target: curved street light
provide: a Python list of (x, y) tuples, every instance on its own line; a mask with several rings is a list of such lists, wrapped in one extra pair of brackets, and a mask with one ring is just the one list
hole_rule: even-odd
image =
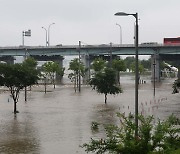
[(135, 61), (135, 72), (136, 70), (135, 79), (135, 123), (136, 127), (135, 132), (135, 137), (139, 136), (138, 135), (138, 85), (139, 75), (138, 60), (138, 13), (133, 14), (129, 14), (124, 12), (118, 12), (113, 15), (120, 16), (128, 16), (130, 15), (135, 17), (136, 21), (136, 25), (135, 38), (135, 52), (136, 50), (135, 55), (136, 55), (135, 58), (136, 56)]
[(122, 28), (120, 24), (116, 23), (117, 27), (118, 25), (120, 29), (120, 46), (122, 43)]
[(45, 42), (47, 43), (45, 43), (47, 47), (48, 42), (47, 37), (47, 29), (43, 27), (41, 27), (45, 30), (46, 34), (46, 41)]
[(50, 46), (50, 27), (56, 23), (51, 23), (48, 27), (48, 46)]

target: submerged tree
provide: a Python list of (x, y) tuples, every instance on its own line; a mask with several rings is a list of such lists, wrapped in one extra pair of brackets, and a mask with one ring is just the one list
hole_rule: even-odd
[(174, 81), (172, 88), (173, 88), (173, 93), (172, 91), (173, 94), (178, 93), (179, 93), (180, 83), (180, 79), (178, 79)]
[(69, 74), (68, 77), (71, 81), (73, 84), (74, 82), (74, 87), (75, 93), (77, 89), (80, 85), (79, 84), (79, 79), (80, 75), (82, 77), (84, 77), (86, 70), (82, 62), (81, 61), (80, 63), (78, 58), (76, 58), (70, 61), (68, 70), (70, 70), (73, 72)]
[(112, 62), (112, 67), (116, 72), (117, 76), (116, 74), (117, 78), (116, 76), (117, 82), (119, 85), (120, 83), (120, 71), (126, 71), (126, 69), (124, 61), (120, 59), (114, 59)]
[(5, 86), (9, 88), (10, 92), (14, 102), (14, 114), (16, 114), (18, 112), (16, 106), (17, 103), (19, 99), (20, 90), (28, 86), (30, 86), (37, 83), (38, 78), (38, 74), (39, 72), (31, 67), (25, 62), (22, 64), (15, 64), (11, 65), (7, 64), (0, 64), (0, 84), (1, 86)]
[(42, 70), (44, 75), (45, 85), (46, 87), (46, 79), (50, 78), (51, 82), (54, 86), (54, 90), (55, 88), (55, 75), (59, 75), (61, 79), (64, 74), (64, 72), (65, 68), (60, 67), (58, 63), (57, 62), (53, 62), (49, 61), (51, 62), (47, 62), (42, 65)]
[[(34, 73), (34, 71), (37, 71), (37, 68), (36, 70), (38, 62), (32, 57), (27, 57), (29, 58), (25, 59), (25, 62), (24, 60), (22, 64), (26, 69), (27, 67), (28, 71)], [(27, 101), (27, 87), (25, 87), (25, 101)], [(40, 71), (37, 73), (40, 74)]]
[(97, 58), (92, 62), (91, 67), (95, 72), (96, 73), (103, 70), (106, 66), (106, 61), (101, 58)]
[[(141, 74), (145, 72), (144, 66), (139, 62), (139, 67), (138, 65), (139, 73), (140, 74)], [(133, 72), (137, 71), (135, 69), (135, 62), (134, 62), (131, 64), (131, 68)]]
[(104, 71), (96, 73), (93, 78), (90, 79), (89, 83), (93, 88), (93, 90), (95, 90), (99, 93), (101, 93), (105, 95), (105, 105), (107, 102), (107, 94), (114, 94), (114, 95), (122, 92), (121, 88), (118, 86), (116, 86), (116, 76), (115, 71), (111, 68), (105, 68)]

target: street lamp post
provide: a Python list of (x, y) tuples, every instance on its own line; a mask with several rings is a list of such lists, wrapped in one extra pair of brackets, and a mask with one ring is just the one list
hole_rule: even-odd
[[(22, 44), (24, 48), (24, 38), (25, 36), (30, 37), (31, 37), (31, 30), (30, 29), (27, 31), (22, 31)], [(27, 100), (27, 87), (25, 85), (25, 103)], [(25, 51), (25, 60), (27, 57), (27, 48)]]
[(79, 84), (79, 93), (81, 90), (81, 76), (80, 72), (81, 74), (80, 65), (80, 61), (81, 63), (80, 57), (81, 43), (81, 41), (79, 41), (79, 47), (78, 51), (79, 55), (79, 69), (78, 67), (79, 71), (78, 77), (79, 79), (78, 78)]
[(54, 24), (56, 23), (53, 23), (49, 25), (48, 28), (48, 46), (50, 46), (50, 27)]
[(156, 65), (155, 60), (155, 54), (154, 56), (154, 60), (153, 64), (154, 68), (153, 67), (154, 71), (153, 74), (154, 72), (154, 77), (153, 82), (154, 80), (153, 84), (154, 82), (154, 88), (153, 95), (155, 98), (155, 79), (156, 81), (155, 76), (155, 69)]
[(130, 15), (135, 17), (136, 21), (135, 41), (135, 72), (136, 70), (135, 77), (135, 126), (136, 124), (135, 133), (135, 137), (139, 136), (138, 135), (138, 80), (139, 76), (138, 78), (139, 74), (138, 61), (138, 13), (133, 14), (129, 14), (124, 12), (117, 12), (119, 13), (115, 13), (114, 15), (119, 16), (128, 16)]
[(110, 44), (110, 66), (112, 69), (112, 41)]
[(46, 47), (48, 45), (47, 34), (47, 29), (43, 27), (41, 27), (45, 30), (46, 34), (46, 42), (45, 40)]
[(54, 24), (56, 23), (51, 23), (48, 27), (48, 29), (47, 29), (43, 27), (41, 27), (45, 30), (46, 34), (46, 46), (49, 46), (50, 44), (50, 27)]
[(118, 25), (120, 29), (120, 46), (122, 43), (122, 28), (120, 24), (116, 23), (117, 27)]

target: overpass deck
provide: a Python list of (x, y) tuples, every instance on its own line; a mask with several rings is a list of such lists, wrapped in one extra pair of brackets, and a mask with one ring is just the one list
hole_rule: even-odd
[[(128, 44), (118, 45), (114, 44), (111, 46), (108, 44), (103, 44), (99, 45), (85, 45), (81, 46), (81, 48), (77, 45), (73, 45), (53, 46), (47, 46), (49, 47), (43, 46), (14, 46), (0, 47), (0, 56), (15, 56), (34, 55), (45, 55), (49, 56), (56, 55), (60, 55), (64, 56), (71, 55), (78, 55), (80, 49), (80, 52), (80, 53), (86, 55), (108, 55), (111, 53), (114, 55), (134, 55), (135, 53), (135, 48), (133, 44)], [(144, 55), (163, 54), (174, 54), (172, 55), (180, 54), (180, 45), (173, 45), (153, 44), (139, 44), (139, 55)]]

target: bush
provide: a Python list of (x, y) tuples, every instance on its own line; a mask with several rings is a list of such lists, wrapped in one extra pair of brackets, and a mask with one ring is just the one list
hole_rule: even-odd
[(179, 93), (178, 87), (179, 89), (180, 87), (180, 80), (178, 79), (174, 81), (172, 88), (173, 88), (173, 93), (172, 91), (173, 94), (178, 93)]
[(103, 139), (93, 139), (92, 137), (89, 143), (84, 143), (81, 147), (85, 148), (86, 153), (87, 152), (93, 152), (97, 154), (109, 153), (118, 154), (149, 154), (158, 153), (169, 154), (173, 151), (178, 150), (177, 152), (179, 152), (178, 148), (180, 147), (180, 136), (179, 138), (180, 129), (175, 127), (177, 126), (175, 125), (180, 124), (180, 121), (175, 116), (171, 115), (167, 120), (163, 121), (158, 120), (157, 124), (155, 126), (153, 123), (153, 116), (143, 117), (145, 116), (139, 115), (138, 117), (139, 123), (138, 132), (138, 136), (135, 137), (135, 128), (134, 116), (130, 115), (126, 117), (122, 114), (119, 113), (117, 114), (120, 119), (120, 124), (119, 126), (113, 125), (106, 125), (104, 126), (106, 134), (106, 137)]

